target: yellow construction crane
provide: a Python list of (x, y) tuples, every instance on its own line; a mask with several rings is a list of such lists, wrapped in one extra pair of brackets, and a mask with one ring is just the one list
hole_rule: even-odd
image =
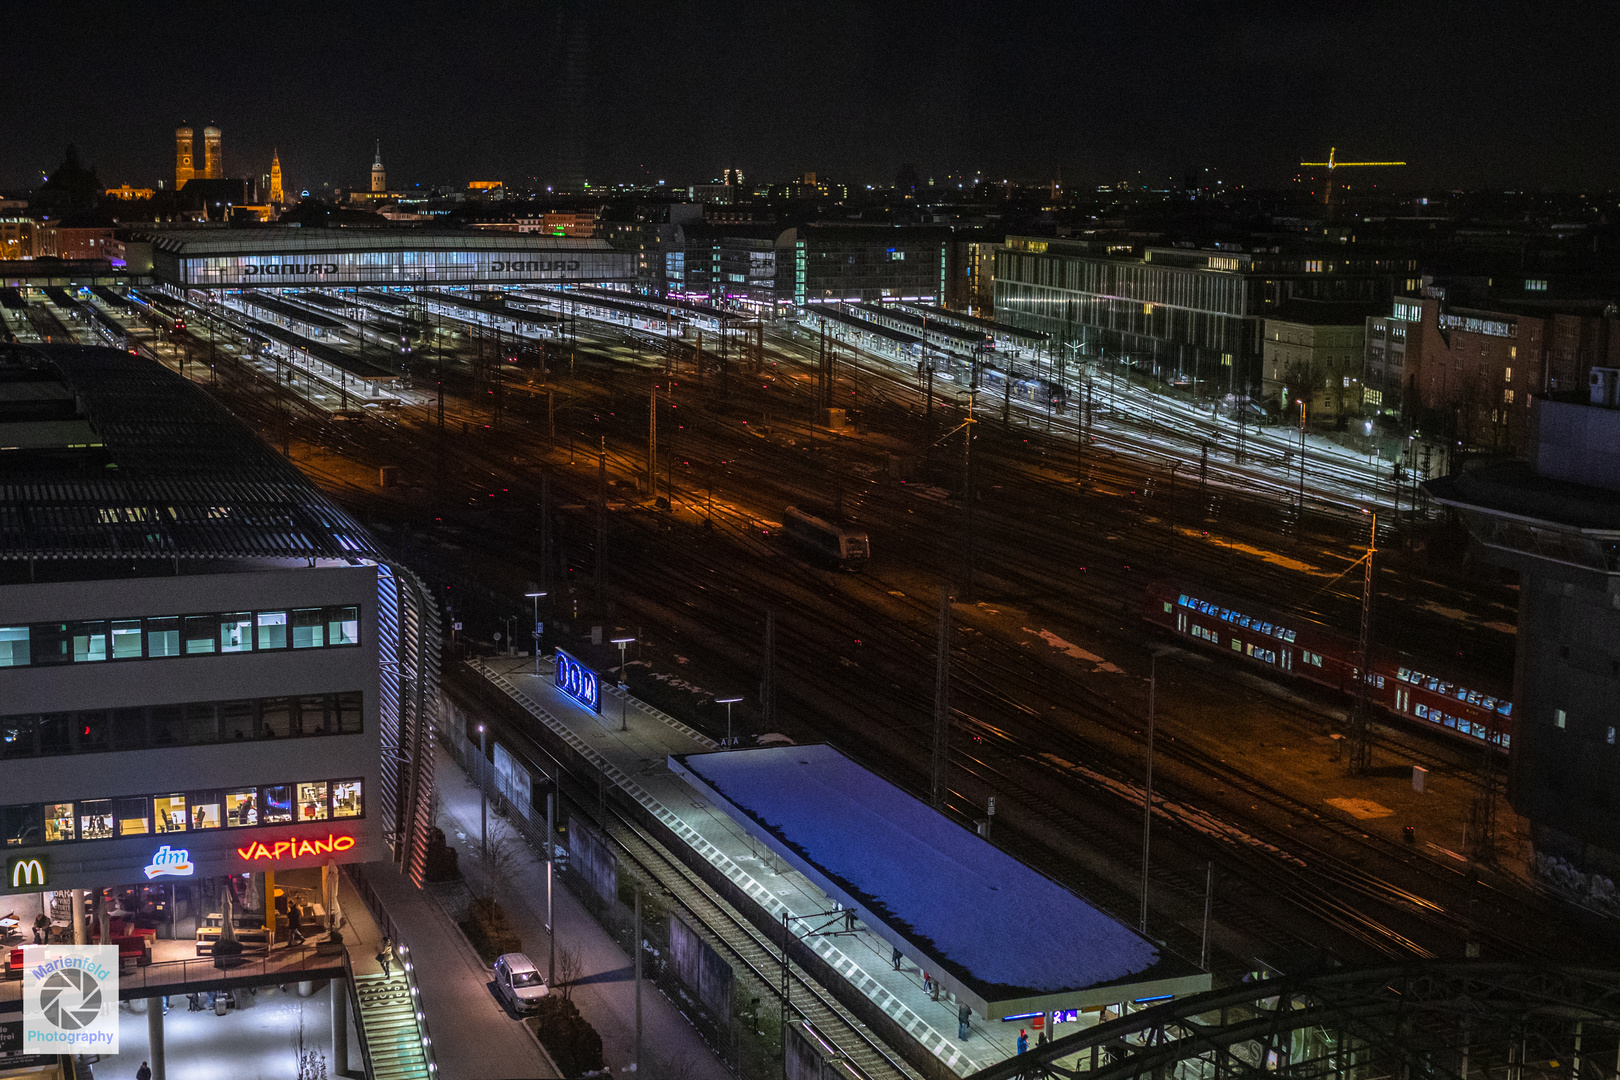
[(1324, 200), (1324, 204), (1331, 204), (1331, 198), (1333, 187), (1333, 170), (1345, 167), (1389, 167), (1404, 166), (1408, 163), (1401, 161), (1367, 162), (1345, 162), (1336, 160), (1336, 148), (1330, 148), (1330, 152), (1327, 162), (1300, 162), (1301, 167), (1311, 167), (1316, 168), (1325, 167), (1328, 171)]

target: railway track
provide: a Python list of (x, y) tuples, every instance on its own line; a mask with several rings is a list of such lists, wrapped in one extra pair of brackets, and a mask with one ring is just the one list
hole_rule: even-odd
[[(669, 892), (694, 917), (716, 945), (735, 958), (754, 996), (762, 1000), (781, 997), (782, 951), (645, 830), (614, 812), (608, 832), (627, 857)], [(874, 1080), (920, 1080), (920, 1074), (884, 1048), (876, 1036), (817, 983), (803, 975), (799, 966), (789, 963), (790, 1002), (793, 1013), (810, 1022)]]

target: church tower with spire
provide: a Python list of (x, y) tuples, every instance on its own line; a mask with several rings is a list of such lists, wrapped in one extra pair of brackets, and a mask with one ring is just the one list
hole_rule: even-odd
[(283, 181), (281, 167), (279, 161), (279, 154), (278, 149), (273, 152), (273, 159), (270, 172), (270, 178), (269, 201), (274, 205), (279, 206), (284, 204)]
[(371, 192), (376, 193), (386, 192), (387, 188), (387, 178), (385, 169), (381, 160), (379, 139), (377, 146), (375, 159), (371, 169)]

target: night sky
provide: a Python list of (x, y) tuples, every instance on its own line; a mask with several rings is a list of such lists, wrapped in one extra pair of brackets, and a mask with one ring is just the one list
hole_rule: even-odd
[[(227, 175), (267, 173), (272, 147), (279, 147), (290, 189), (364, 185), (379, 137), (392, 185), (558, 178), (572, 115), (586, 177), (596, 184), (647, 178), (700, 183), (730, 164), (765, 182), (812, 170), (854, 183), (890, 183), (902, 162), (915, 162), (923, 179), (953, 171), (1045, 180), (1061, 168), (1070, 186), (1125, 179), (1160, 181), (1202, 165), (1229, 184), (1281, 186), (1335, 144), (1346, 159), (1406, 159), (1412, 166), (1385, 181), (1413, 188), (1620, 188), (1620, 5), (1612, 3), (1237, 3), (1136, 0), (1057, 4), (695, 3), (457, 3), (145, 4), (39, 3), (7, 5), (0, 77), (0, 185), (30, 187), (72, 141), (108, 184), (173, 180), (173, 129), (182, 122), (223, 128)], [(582, 75), (569, 79), (568, 43)]]

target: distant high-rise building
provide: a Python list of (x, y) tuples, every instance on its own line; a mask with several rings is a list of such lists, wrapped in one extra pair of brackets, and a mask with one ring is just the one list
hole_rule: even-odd
[(273, 154), (269, 183), (269, 201), (275, 205), (280, 205), (284, 202), (282, 170), (279, 161), (279, 153), (277, 149)]
[(380, 193), (387, 190), (387, 180), (386, 171), (380, 157), (380, 139), (377, 144), (376, 155), (371, 170), (371, 185), (370, 190), (375, 193)]
[(182, 189), (196, 174), (194, 156), (194, 130), (186, 125), (176, 129), (176, 190)]
[(209, 126), (203, 129), (204, 149), (204, 168), (201, 175), (207, 179), (223, 179), (221, 132), (217, 127)]

